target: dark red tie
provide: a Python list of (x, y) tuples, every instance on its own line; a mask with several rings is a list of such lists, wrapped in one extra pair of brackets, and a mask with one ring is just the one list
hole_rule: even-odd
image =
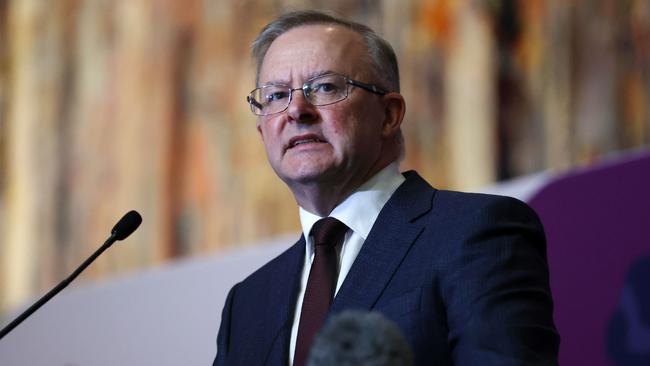
[(293, 365), (302, 366), (306, 363), (314, 336), (320, 329), (324, 322), (334, 294), (336, 285), (338, 261), (335, 247), (341, 243), (348, 228), (346, 225), (334, 218), (328, 217), (316, 222), (311, 231), (315, 247), (314, 257), (309, 274), (302, 306)]

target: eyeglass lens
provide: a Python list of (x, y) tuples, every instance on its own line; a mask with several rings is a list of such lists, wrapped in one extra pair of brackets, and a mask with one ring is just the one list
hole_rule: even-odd
[(303, 88), (293, 89), (284, 85), (269, 85), (263, 86), (254, 90), (249, 97), (251, 108), (254, 113), (260, 115), (266, 115), (280, 112), (285, 110), (289, 105), (293, 91), (298, 90), (302, 90), (307, 101), (313, 105), (317, 106), (321, 106), (335, 103), (344, 99), (347, 97), (348, 87), (346, 78), (340, 75), (330, 74), (314, 78), (305, 82)]

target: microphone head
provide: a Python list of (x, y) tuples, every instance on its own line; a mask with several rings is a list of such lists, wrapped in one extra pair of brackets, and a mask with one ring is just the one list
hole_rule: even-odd
[(115, 239), (119, 241), (123, 240), (133, 233), (139, 226), (142, 222), (142, 218), (138, 212), (131, 210), (122, 217), (112, 229), (111, 234)]
[(348, 310), (333, 316), (316, 337), (312, 346), (307, 364), (309, 366), (412, 366), (414, 362), (412, 350), (397, 325), (378, 312), (366, 312), (355, 310)]

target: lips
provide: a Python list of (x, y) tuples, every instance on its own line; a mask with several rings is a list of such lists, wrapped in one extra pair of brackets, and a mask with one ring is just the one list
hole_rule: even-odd
[(288, 144), (287, 145), (287, 150), (304, 144), (315, 143), (325, 143), (326, 141), (321, 137), (317, 135), (313, 134), (306, 134), (304, 135), (296, 136), (290, 139)]

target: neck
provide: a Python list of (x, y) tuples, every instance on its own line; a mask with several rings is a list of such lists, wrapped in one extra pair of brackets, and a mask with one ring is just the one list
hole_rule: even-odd
[(304, 185), (297, 189), (291, 189), (299, 206), (308, 211), (319, 216), (324, 217), (328, 216), (330, 212), (356, 190), (357, 186), (353, 189), (343, 189), (343, 187), (334, 187), (331, 185), (315, 183), (308, 185)]
[(340, 177), (333, 177), (329, 179), (322, 177), (315, 181), (296, 183), (292, 184), (290, 188), (299, 206), (308, 211), (319, 216), (324, 217), (328, 216), (333, 209), (340, 204), (353, 193), (362, 185), (391, 163), (391, 162), (377, 166), (365, 173), (350, 177), (348, 180), (341, 180)]

